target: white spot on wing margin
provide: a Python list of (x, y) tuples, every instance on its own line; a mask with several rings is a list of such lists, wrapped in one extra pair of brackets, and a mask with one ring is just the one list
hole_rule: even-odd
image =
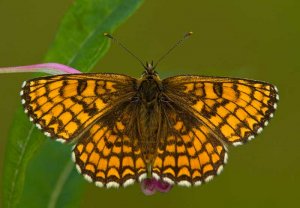
[(66, 141), (66, 140), (58, 138), (55, 140), (61, 143), (65, 143)]
[(257, 133), (260, 134), (263, 130), (263, 128), (261, 126), (259, 129), (258, 127)]
[(194, 184), (194, 186), (198, 186), (202, 185), (202, 181), (196, 181)]
[(26, 81), (23, 81), (22, 86), (22, 88), (24, 88), (26, 84)]
[(256, 137), (254, 135), (250, 135), (248, 138), (248, 141), (250, 141), (254, 139)]
[(157, 174), (153, 172), (152, 174), (152, 178), (153, 176), (156, 180), (160, 180), (160, 176)]
[(76, 157), (74, 152), (72, 152), (72, 161), (75, 162), (76, 162)]
[(147, 175), (148, 174), (145, 173), (141, 174), (138, 178), (139, 183), (140, 182), (147, 178)]
[(130, 179), (126, 180), (123, 184), (123, 187), (126, 187), (130, 185), (133, 185), (135, 181), (134, 179)]
[(217, 170), (217, 175), (221, 175), (220, 174), (223, 170), (223, 168), (224, 170), (223, 165), (220, 165), (218, 169)]
[(207, 182), (211, 181), (214, 177), (213, 175), (212, 175), (207, 176), (204, 180), (206, 181), (204, 182)]
[(180, 187), (181, 186), (190, 187), (191, 185), (192, 184), (188, 181), (184, 180), (180, 181), (177, 183)]
[(224, 157), (224, 163), (226, 164), (228, 160), (228, 154), (229, 153), (225, 152)]
[(232, 143), (234, 147), (235, 146), (239, 146), (243, 144), (243, 143), (239, 141), (240, 142), (236, 142)]
[(106, 184), (107, 189), (108, 188), (118, 188), (119, 186), (120, 185), (116, 182), (113, 181), (109, 182)]
[(267, 126), (269, 122), (267, 121), (265, 121), (264, 124), (264, 126)]
[(171, 185), (175, 184), (173, 183), (175, 182), (171, 179), (167, 177), (163, 177), (162, 180), (167, 183)]
[(95, 184), (96, 186), (102, 188), (100, 187), (104, 187), (104, 184), (102, 182), (98, 181), (96, 181)]
[(92, 177), (86, 174), (83, 175), (86, 180), (90, 183), (94, 180), (91, 178)]
[(80, 167), (77, 163), (76, 165), (76, 168), (79, 174), (80, 173), (81, 175), (82, 172)]
[(51, 134), (48, 132), (44, 132), (44, 135), (48, 137), (51, 137)]

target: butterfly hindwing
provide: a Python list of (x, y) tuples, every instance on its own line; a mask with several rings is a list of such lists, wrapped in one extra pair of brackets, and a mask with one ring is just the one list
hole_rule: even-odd
[(163, 131), (167, 132), (167, 137), (160, 140), (162, 141), (157, 150), (157, 155), (153, 163), (152, 172), (153, 177), (163, 180), (171, 184), (177, 184), (183, 186), (199, 185), (209, 181), (223, 170), (223, 166), (227, 160), (227, 151), (225, 146), (217, 137), (212, 130), (200, 122), (183, 109), (180, 110), (180, 106), (175, 103), (168, 103), (164, 108), (166, 121), (167, 125)]
[(277, 102), (279, 98), (276, 86), (267, 83), (253, 80), (229, 78), (215, 77), (191, 76), (175, 76), (163, 80), (164, 90), (165, 95), (172, 100), (179, 103), (200, 119), (203, 123), (217, 134), (223, 140), (227, 143), (232, 144), (236, 146), (244, 143), (254, 138), (255, 135), (261, 132), (263, 127), (267, 125), (277, 106)]
[(112, 107), (116, 103), (132, 96), (134, 89), (136, 79), (124, 75), (110, 74), (69, 74), (67, 75), (60, 75), (37, 78), (24, 82), (21, 93), (22, 99), (22, 103), (26, 112), (39, 129), (42, 129), (45, 135), (55, 138), (60, 142), (70, 141), (75, 137), (80, 135), (84, 131), (94, 122)]
[(141, 181), (147, 177), (147, 170), (146, 166), (139, 143), (138, 138), (129, 137), (129, 129), (131, 124), (130, 119), (132, 116), (131, 111), (126, 111), (126, 107), (122, 108), (118, 106), (111, 112), (104, 116), (85, 133), (82, 136), (74, 148), (73, 153), (73, 159), (79, 172), (90, 182), (94, 183), (100, 187), (108, 187), (106, 188), (132, 185), (131, 184), (135, 181)]

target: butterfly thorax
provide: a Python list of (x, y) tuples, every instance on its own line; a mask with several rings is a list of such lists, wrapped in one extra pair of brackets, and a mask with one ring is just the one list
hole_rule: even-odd
[(155, 154), (157, 150), (159, 128), (161, 121), (160, 115), (161, 109), (160, 103), (159, 101), (161, 98), (162, 84), (160, 78), (155, 74), (146, 74), (139, 80), (138, 87), (138, 91), (139, 107), (138, 130), (140, 135), (140, 139), (139, 139), (144, 158), (147, 163), (151, 163), (154, 158)]

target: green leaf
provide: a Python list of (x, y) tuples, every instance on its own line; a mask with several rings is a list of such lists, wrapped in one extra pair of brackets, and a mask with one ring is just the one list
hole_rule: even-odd
[[(75, 172), (73, 162), (70, 162), (71, 148), (66, 145), (62, 145), (45, 138), (42, 133), (31, 124), (22, 109), (18, 109), (15, 118), (15, 120), (11, 128), (6, 151), (4, 165), (4, 198), (3, 196), (4, 207), (77, 207), (80, 201), (80, 197), (86, 183), (80, 175)], [(45, 57), (46, 62), (55, 62), (65, 64), (84, 72), (90, 71), (99, 59), (104, 56), (109, 47), (109, 43), (103, 35), (104, 32), (112, 32), (123, 22), (142, 4), (142, 0), (76, 0), (66, 14), (61, 23), (53, 44)]]

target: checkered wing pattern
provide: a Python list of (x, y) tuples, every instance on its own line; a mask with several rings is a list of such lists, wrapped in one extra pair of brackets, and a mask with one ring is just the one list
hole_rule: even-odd
[(136, 79), (127, 76), (114, 74), (69, 74), (65, 75), (60, 75), (37, 78), (24, 82), (21, 93), (22, 101), (25, 111), (29, 116), (31, 121), (48, 136), (62, 142), (70, 141), (79, 136), (85, 131), (106, 112), (110, 110), (115, 104), (131, 97), (134, 90)]
[(226, 143), (236, 146), (240, 145), (252, 139), (261, 132), (264, 126), (268, 125), (269, 121), (277, 107), (277, 103), (279, 96), (276, 87), (268, 83), (253, 80), (229, 78), (215, 77), (191, 76), (175, 76), (163, 80), (166, 95), (169, 99), (179, 103), (195, 115), (197, 118), (217, 135), (219, 139)]
[(141, 181), (147, 177), (147, 171), (145, 162), (142, 156), (141, 149), (140, 150), (138, 139), (133, 139), (128, 136), (128, 129), (130, 124), (127, 122), (130, 115), (126, 114), (120, 115), (115, 119), (110, 115), (110, 120), (105, 117), (91, 127), (90, 130), (85, 133), (75, 146), (73, 152), (73, 160), (75, 161), (77, 170), (83, 175), (85, 179), (100, 187), (108, 187), (106, 188), (114, 187), (116, 188), (120, 186), (125, 187), (132, 184), (136, 181)]
[(277, 88), (270, 84), (264, 82), (242, 79), (196, 76), (176, 76), (162, 80), (164, 101), (163, 107), (166, 120), (164, 128), (167, 132), (167, 136), (161, 139), (161, 143), (158, 147), (156, 160), (154, 160), (152, 173), (155, 178), (160, 179), (172, 184), (176, 184), (184, 186), (199, 185), (210, 180), (216, 175), (220, 174), (223, 169), (223, 165), (227, 162), (227, 145), (231, 144), (235, 146), (240, 145), (254, 138), (257, 134), (261, 132), (263, 127), (267, 125), (275, 110), (279, 99)]
[[(227, 161), (227, 145), (231, 144), (235, 146), (240, 145), (254, 138), (268, 123), (276, 108), (279, 97), (276, 87), (265, 82), (243, 79), (196, 76), (176, 76), (162, 80), (159, 93), (148, 88), (138, 91), (138, 81), (128, 76), (113, 74), (70, 74), (37, 78), (24, 82), (21, 93), (23, 106), (31, 121), (48, 136), (63, 142), (77, 141), (72, 156), (78, 170), (86, 179), (100, 187), (113, 187), (126, 186), (146, 178), (149, 171), (152, 176), (170, 183), (185, 186), (198, 185), (209, 181), (223, 170), (223, 166)], [(147, 107), (145, 116), (141, 117), (140, 112), (144, 112), (139, 99), (140, 94), (149, 96), (149, 92), (158, 93), (152, 96), (160, 99), (154, 100), (157, 111)], [(154, 137), (147, 135), (147, 131), (153, 133)]]
[(156, 179), (160, 179), (171, 184), (177, 184), (181, 186), (201, 185), (204, 182), (208, 182), (216, 175), (222, 173), (223, 167), (227, 160), (227, 152), (226, 148), (215, 133), (206, 124), (202, 123), (195, 119), (184, 110), (180, 112), (179, 107), (174, 104), (168, 104), (175, 108), (179, 109), (175, 112), (166, 107), (165, 110), (167, 120), (165, 128), (168, 128), (166, 138), (162, 138), (161, 143), (158, 148), (156, 158), (153, 164), (152, 174)]

